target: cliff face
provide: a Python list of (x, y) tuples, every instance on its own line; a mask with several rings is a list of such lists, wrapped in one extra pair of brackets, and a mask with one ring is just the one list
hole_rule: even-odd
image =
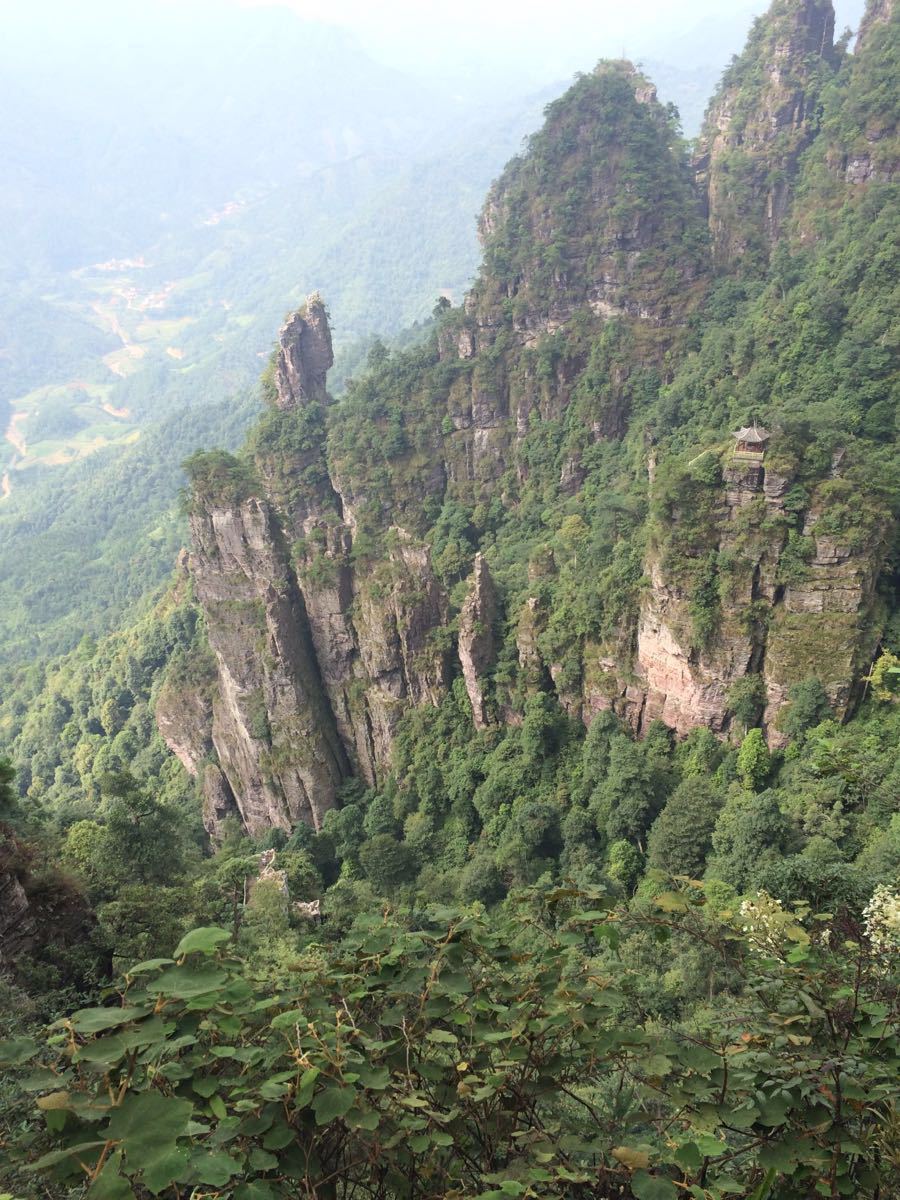
[(0, 971), (12, 970), (18, 957), (33, 946), (37, 933), (37, 922), (20, 879), (11, 869), (0, 871)]
[(841, 114), (836, 114), (832, 125), (828, 155), (829, 165), (850, 184), (856, 186), (890, 182), (896, 178), (900, 169), (900, 138), (897, 131), (900, 118), (900, 99), (896, 85), (896, 64), (895, 51), (900, 29), (900, 14), (892, 0), (870, 0), (857, 39), (854, 57), (859, 66), (853, 73)]
[(323, 403), (327, 401), (326, 381), (327, 373), (334, 361), (330, 331), (322, 300), (318, 295), (310, 296), (303, 309), (293, 314), (284, 325), (280, 333), (281, 352), (276, 363), (276, 402), (281, 409), (288, 409), (309, 403)]
[(335, 804), (336, 788), (349, 769), (321, 683), (302, 596), (289, 564), (276, 518), (265, 500), (252, 498), (196, 512), (192, 519), (193, 553), (190, 561), (197, 597), (207, 616), (210, 644), (217, 659), (218, 679), (212, 715), (212, 741), (246, 826), (256, 831), (272, 825), (288, 828), (303, 820), (317, 828), (325, 812)]
[(800, 158), (819, 128), (819, 94), (833, 71), (835, 18), (831, 0), (780, 0), (756, 23), (744, 52), (731, 64), (707, 112), (695, 161), (699, 185), (706, 194), (716, 265), (720, 269), (758, 270), (765, 261), (781, 230), (790, 206)]
[[(269, 408), (241, 460), (213, 454), (194, 464), (191, 570), (217, 664), (209, 699), (161, 693), (157, 716), (171, 746), (205, 785), (208, 829), (235, 805), (249, 829), (320, 823), (349, 774), (380, 782), (388, 772), (398, 724), (413, 706), (440, 704), (456, 675), (462, 675), (476, 728), (520, 721), (529, 695), (550, 692), (570, 716), (586, 723), (608, 708), (641, 732), (659, 718), (681, 735), (702, 724), (724, 737), (755, 716), (774, 745), (792, 685), (818, 678), (838, 717), (847, 712), (880, 633), (879, 583), (893, 517), (868, 460), (889, 437), (891, 369), (887, 351), (856, 366), (863, 324), (885, 346), (890, 314), (871, 308), (884, 282), (860, 239), (879, 241), (886, 200), (858, 185), (833, 155), (839, 110), (847, 146), (870, 125), (870, 101), (844, 112), (845, 97), (868, 95), (867, 72), (880, 78), (895, 24), (888, 5), (871, 7), (859, 54), (836, 70), (831, 6), (823, 0), (778, 0), (727, 77), (710, 110), (699, 194), (677, 130), (646, 80), (626, 63), (603, 64), (548, 109), (548, 123), (492, 189), (481, 221), (484, 269), (462, 308), (441, 313), (431, 338), (405, 355), (376, 355), (338, 404), (326, 392), (332, 344), (323, 303), (315, 296), (284, 325), (270, 375)], [(747, 458), (727, 435), (759, 410), (773, 432), (765, 451)], [(824, 210), (839, 233), (791, 242), (795, 179), (809, 229)], [(769, 250), (777, 241), (794, 260), (793, 275), (766, 278)], [(820, 94), (830, 86), (818, 142)], [(716, 270), (735, 276), (717, 287)], [(747, 267), (760, 283), (741, 283)]]
[[(776, 470), (726, 457), (722, 484), (702, 484), (682, 493), (687, 505), (669, 502), (659, 515), (667, 527), (648, 558), (650, 585), (642, 604), (637, 634), (636, 668), (646, 695), (640, 725), (659, 718), (681, 734), (700, 724), (725, 734), (733, 721), (737, 690), (754, 679), (758, 686), (760, 711), (771, 745), (784, 744), (777, 724), (792, 685), (814, 676), (821, 682), (837, 717), (846, 715), (853, 699), (853, 687), (877, 648), (878, 636), (876, 584), (884, 558), (883, 529), (875, 513), (864, 538), (828, 534), (829, 517), (843, 489), (823, 483), (800, 514), (788, 512), (784, 504), (793, 480)], [(710, 567), (709, 590), (718, 609), (715, 628), (706, 638), (697, 628), (697, 573), (674, 562), (680, 524), (687, 526), (687, 538), (700, 545)], [(705, 521), (697, 523), (693, 502), (699, 489), (712, 495), (698, 499), (697, 507), (707, 508)]]
[(494, 625), (498, 616), (496, 590), (484, 554), (478, 553), (475, 559), (470, 591), (462, 607), (459, 620), (458, 651), (463, 677), (472, 708), (474, 725), (480, 730), (489, 724), (489, 709), (486, 699), (486, 683), (488, 675), (496, 660), (497, 649)]

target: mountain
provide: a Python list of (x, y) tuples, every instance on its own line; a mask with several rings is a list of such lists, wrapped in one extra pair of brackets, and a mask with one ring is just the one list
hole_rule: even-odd
[[(6, 167), (0, 194), (0, 471), (0, 661), (16, 663), (70, 649), (85, 632), (102, 635), (161, 584), (186, 530), (175, 501), (182, 481), (174, 445), (188, 451), (216, 438), (234, 449), (256, 414), (254, 382), (280, 320), (314, 284), (326, 285), (339, 359), (331, 384), (337, 392), (375, 335), (389, 337), (428, 317), (439, 293), (460, 300), (478, 262), (471, 217), (489, 183), (557, 90), (482, 71), (470, 86), (453, 77), (432, 84), (374, 61), (350, 32), (282, 10), (189, 4), (129, 12), (126, 20), (99, 0), (78, 9), (44, 0), (32, 7), (10, 6), (1, 56), (0, 152)], [(737, 36), (734, 20), (685, 34), (674, 54), (658, 45), (652, 67), (666, 100), (676, 102), (691, 133), (700, 125), (700, 106)], [(702, 35), (704, 63), (691, 59)]]
[[(381, 361), (335, 404), (324, 389), (326, 312), (317, 298), (283, 328), (268, 411), (241, 460), (201, 455), (192, 460), (192, 576), (218, 666), (206, 746), (212, 746), (249, 828), (321, 821), (348, 774), (384, 782), (405, 712), (448, 696), (461, 666), (478, 723), (501, 727), (521, 721), (529, 696), (545, 694), (587, 725), (599, 711), (612, 710), (640, 734), (659, 718), (681, 735), (700, 725), (726, 737), (748, 707), (776, 748), (791, 690), (815, 678), (839, 720), (851, 713), (888, 618), (896, 526), (894, 358), (887, 348), (893, 303), (879, 281), (893, 216), (892, 101), (863, 81), (882, 75), (896, 27), (888, 9), (871, 8), (854, 56), (834, 45), (830, 4), (784, 0), (758, 25), (709, 106), (701, 154), (692, 165), (649, 81), (626, 63), (603, 64), (548, 108), (546, 125), (492, 188), (481, 218), (484, 267), (462, 307), (448, 308), (425, 346)], [(465, 617), (487, 586), (496, 629), (471, 645)], [(865, 137), (878, 148), (878, 169), (859, 170), (859, 150), (836, 148), (838, 112), (845, 147)], [(765, 427), (759, 454), (731, 433), (755, 422)], [(306, 389), (286, 383), (312, 354), (317, 385)], [(850, 129), (847, 98), (866, 90), (865, 117)]]
[[(475, 260), (469, 218), (490, 178), (538, 114), (544, 98), (505, 101), (484, 115), (444, 94), (425, 98), (419, 85), (367, 61), (349, 36), (302, 22), (292, 14), (235, 12), (208, 28), (189, 5), (167, 33), (183, 42), (183, 55), (199, 45), (218, 51), (216, 61), (185, 75), (154, 20), (139, 21), (145, 41), (127, 42), (125, 27), (80, 23), (69, 47), (47, 44), (40, 104), (9, 75), (11, 99), (0, 134), (8, 172), (5, 270), (0, 281), (0, 421), (7, 435), (0, 451), (0, 542), (3, 661), (19, 662), (72, 647), (85, 632), (102, 633), (165, 579), (185, 530), (177, 509), (181, 456), (224, 429), (238, 442), (258, 411), (254, 383), (281, 317), (299, 298), (297, 279), (329, 277), (339, 326), (335, 337), (346, 372), (375, 333), (391, 336), (428, 316), (439, 292), (461, 295)], [(48, 106), (56, 101), (97, 142), (80, 147), (89, 229), (80, 224), (77, 180), (54, 192), (50, 178), (67, 179), (65, 161), (73, 140)], [(197, 187), (164, 217), (147, 207), (156, 186), (175, 197), (187, 182), (180, 165), (168, 159), (178, 136), (189, 136)], [(106, 124), (123, 116), (93, 93), (117, 95), (127, 70), (148, 88), (124, 87), (134, 142), (114, 138)], [(97, 70), (92, 87), (63, 87), (75, 51)], [(323, 103), (298, 122), (283, 116), (297, 107), (301, 77)], [(17, 61), (27, 61), (29, 22), (9, 42)], [(223, 191), (212, 158), (228, 152), (232, 177)], [(354, 78), (354, 102), (332, 96), (333, 80)], [(64, 233), (68, 246), (50, 261), (39, 257)], [(168, 132), (158, 143), (146, 137), (162, 123)]]
[[(895, 1122), (900, 852), (900, 625), (897, 603), (900, 460), (897, 450), (897, 17), (889, 0), (871, 0), (852, 53), (823, 0), (775, 0), (711, 100), (698, 154), (645, 74), (626, 61), (604, 61), (547, 108), (545, 123), (490, 187), (480, 220), (483, 263), (461, 305), (446, 297), (402, 346), (377, 342), (341, 372), (327, 304), (316, 291), (285, 318), (259, 384), (263, 411), (240, 448), (191, 452), (185, 506), (191, 532), (169, 587), (128, 624), (55, 658), (5, 670), (0, 732), (13, 760), (0, 766), (0, 1039), (3, 1185), (26, 1194), (37, 1172), (52, 1200), (88, 1185), (91, 1195), (178, 1195), (202, 1185), (239, 1200), (297, 1195), (622, 1197), (629, 1200), (885, 1197), (900, 1187)], [(243, 415), (223, 401), (201, 420), (228, 416), (232, 448)]]

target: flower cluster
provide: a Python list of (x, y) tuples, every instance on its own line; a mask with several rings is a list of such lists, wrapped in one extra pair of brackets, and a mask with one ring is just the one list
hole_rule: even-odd
[(896, 953), (900, 948), (900, 893), (891, 890), (885, 885), (878, 885), (864, 911), (864, 930), (873, 950), (883, 953)]
[(784, 911), (781, 902), (764, 891), (760, 891), (753, 900), (749, 898), (742, 901), (739, 912), (743, 922), (742, 928), (754, 950), (765, 954), (778, 953), (784, 941), (786, 920), (791, 919)]

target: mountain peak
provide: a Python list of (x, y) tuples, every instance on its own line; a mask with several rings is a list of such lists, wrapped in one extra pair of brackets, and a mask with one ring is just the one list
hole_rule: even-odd
[(833, 73), (835, 15), (831, 0), (775, 0), (766, 14), (755, 22), (744, 50), (730, 65), (707, 111), (695, 162), (698, 181), (706, 196), (716, 264), (721, 269), (740, 265), (742, 270), (758, 271), (766, 262), (789, 208), (800, 157), (813, 139), (819, 124), (819, 96), (823, 85)]
[(276, 395), (275, 406), (285, 410), (315, 403), (327, 403), (326, 376), (334, 361), (331, 335), (326, 308), (320, 294), (312, 293), (301, 307), (288, 318), (279, 333), (279, 344), (274, 371)]

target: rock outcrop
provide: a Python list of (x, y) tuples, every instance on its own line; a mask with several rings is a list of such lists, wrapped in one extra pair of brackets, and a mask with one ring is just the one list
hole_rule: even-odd
[(290, 828), (301, 820), (318, 828), (326, 811), (335, 805), (337, 788), (348, 772), (348, 763), (321, 683), (302, 596), (289, 563), (276, 518), (265, 500), (251, 498), (235, 503), (213, 503), (193, 514), (191, 523), (193, 539), (192, 570), (196, 593), (207, 617), (210, 644), (217, 658), (218, 680), (213, 708), (212, 741), (246, 827), (255, 832), (271, 826)]
[(472, 707), (474, 724), (480, 730), (489, 724), (489, 712), (485, 697), (486, 679), (495, 662), (497, 650), (494, 626), (497, 618), (497, 600), (495, 587), (484, 555), (480, 553), (476, 555), (470, 591), (462, 607), (459, 620), (458, 652), (467, 691)]
[(900, 27), (900, 13), (892, 0), (869, 0), (856, 42), (854, 60), (862, 65), (851, 80), (847, 102), (854, 111), (865, 118), (860, 128), (853, 122), (836, 121), (827, 156), (829, 164), (847, 183), (857, 188), (874, 183), (889, 183), (900, 175), (900, 139), (897, 134), (900, 111), (896, 88), (882, 88), (881, 81), (891, 79), (895, 73), (894, 48)]
[(17, 959), (33, 947), (37, 934), (37, 923), (22, 882), (14, 870), (0, 868), (0, 971), (13, 971)]
[[(651, 588), (645, 594), (638, 625), (636, 667), (647, 696), (639, 724), (659, 719), (683, 735), (700, 723), (721, 734), (729, 730), (733, 717), (735, 684), (757, 675), (764, 728), (772, 745), (784, 744), (778, 725), (791, 685), (813, 677), (822, 683), (836, 716), (846, 715), (853, 699), (853, 688), (877, 647), (876, 584), (884, 559), (883, 537), (876, 516), (868, 537), (852, 546), (824, 534), (816, 537), (816, 525), (827, 524), (830, 497), (827, 485), (812, 496), (796, 541), (791, 542), (784, 498), (790, 480), (757, 464), (736, 463), (726, 469), (720, 504), (714, 507), (708, 529), (696, 531), (720, 566), (713, 581), (720, 600), (714, 632), (705, 638), (696, 634), (694, 579), (683, 579), (655, 553), (649, 564)], [(689, 519), (669, 511), (668, 516), (676, 522)], [(796, 561), (798, 545), (805, 561)]]
[[(711, 104), (695, 174), (671, 118), (646, 79), (627, 63), (604, 63), (549, 108), (547, 124), (491, 190), (480, 223), (485, 266), (462, 307), (440, 313), (434, 336), (404, 355), (379, 354), (338, 404), (326, 392), (332, 340), (323, 303), (315, 296), (284, 325), (267, 390), (270, 405), (242, 460), (214, 454), (195, 465), (190, 569), (217, 663), (209, 700), (160, 693), (157, 718), (172, 749), (204, 781), (205, 819), (212, 832), (235, 805), (249, 829), (321, 823), (348, 775), (376, 785), (388, 775), (399, 722), (416, 705), (438, 705), (461, 674), (477, 728), (521, 722), (530, 695), (550, 692), (573, 721), (610, 709), (639, 732), (659, 718), (681, 735), (702, 724), (726, 738), (754, 707), (773, 745), (791, 685), (816, 675), (839, 717), (854, 705), (854, 688), (878, 637), (876, 584), (883, 565), (882, 506), (873, 488), (870, 525), (862, 529), (841, 475), (843, 454), (809, 431), (829, 418), (827, 370), (799, 401), (783, 392), (814, 373), (798, 347), (807, 332), (826, 346), (851, 309), (824, 285), (791, 309), (792, 345), (758, 313), (757, 283), (716, 288), (715, 271), (765, 276), (773, 245), (792, 238), (798, 273), (839, 205), (867, 194), (833, 153), (839, 123), (821, 118), (820, 106), (843, 87), (861, 87), (894, 19), (890, 3), (872, 3), (852, 71), (834, 47), (831, 0), (776, 0)], [(738, 409), (765, 403), (774, 390), (794, 442), (764, 455), (715, 444)], [(861, 388), (876, 408), (872, 437), (888, 436), (881, 359), (872, 355)], [(803, 186), (819, 197), (803, 230), (791, 205), (802, 158)], [(876, 129), (861, 118), (840, 127), (845, 150)], [(787, 275), (765, 295), (768, 304), (789, 304)], [(844, 397), (856, 428), (865, 417)], [(706, 320), (718, 339), (706, 353)]]
[(282, 410), (311, 403), (323, 403), (327, 401), (326, 376), (334, 361), (331, 335), (324, 304), (318, 294), (312, 294), (302, 308), (290, 316), (280, 332), (280, 347), (275, 366), (276, 403)]
[(95, 981), (94, 970), (111, 968), (98, 949), (95, 918), (85, 898), (71, 879), (58, 872), (33, 869), (34, 848), (22, 842), (8, 825), (0, 823), (0, 972), (16, 979), (28, 959), (44, 968), (56, 968), (77, 986), (88, 986)]
[(758, 19), (743, 53), (732, 63), (707, 111), (695, 161), (698, 182), (707, 202), (716, 265), (720, 269), (758, 270), (765, 264), (787, 216), (801, 154), (811, 143), (818, 129), (820, 89), (833, 70), (834, 9), (830, 0), (777, 0), (765, 17)]
[(212, 689), (194, 683), (179, 685), (169, 678), (160, 690), (155, 704), (155, 718), (158, 729), (169, 749), (179, 760), (190, 775), (196, 778), (201, 771), (203, 763), (213, 755), (214, 751), (211, 735), (213, 708)]

